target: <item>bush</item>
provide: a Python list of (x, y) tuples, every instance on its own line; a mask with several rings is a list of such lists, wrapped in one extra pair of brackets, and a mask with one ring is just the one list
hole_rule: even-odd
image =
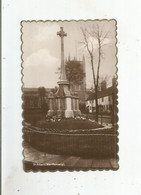
[(68, 118), (70, 119), (65, 118), (57, 121), (53, 120), (55, 121), (44, 121), (46, 120), (38, 121), (35, 125), (35, 126), (43, 128), (55, 129), (62, 130), (66, 129), (69, 130), (74, 130), (78, 129), (76, 130), (83, 129), (91, 129), (103, 127), (102, 125), (98, 124), (98, 123), (93, 121), (93, 122), (87, 119), (80, 119)]
[(37, 122), (37, 121), (45, 119), (45, 115), (42, 109), (27, 109), (23, 111), (23, 115), (24, 121), (31, 123), (33, 122)]
[(86, 114), (87, 112), (87, 111), (85, 103), (79, 103), (79, 108), (81, 112), (82, 113)]

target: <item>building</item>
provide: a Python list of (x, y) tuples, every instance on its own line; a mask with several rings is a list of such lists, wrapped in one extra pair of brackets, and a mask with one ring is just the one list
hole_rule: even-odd
[[(98, 101), (99, 113), (106, 113), (104, 114), (112, 113), (113, 111), (113, 105), (115, 105), (116, 101), (116, 80), (114, 77), (112, 80), (112, 86), (107, 88), (107, 84), (106, 81), (104, 81), (101, 83), (101, 87), (99, 88), (98, 95)], [(92, 113), (96, 111), (95, 94), (95, 92), (91, 92), (91, 93), (87, 99), (86, 103), (86, 107), (87, 107), (89, 113)]]
[[(41, 108), (41, 98), (39, 94), (38, 88), (23, 88), (23, 108), (26, 109), (37, 109)], [(45, 88), (45, 94), (44, 99), (47, 104), (48, 101), (48, 95), (52, 89), (50, 88)]]
[[(86, 74), (83, 78), (82, 82), (81, 84), (77, 84), (73, 83), (74, 84), (70, 86), (71, 91), (78, 94), (78, 95), (80, 102), (80, 103), (84, 103), (85, 105), (86, 97)], [(83, 56), (82, 60), (76, 60), (74, 56), (74, 59), (72, 59), (71, 60), (70, 55), (66, 61), (67, 64), (67, 61), (74, 61), (78, 62), (82, 65), (82, 69), (84, 73), (86, 72), (85, 67), (85, 57)]]

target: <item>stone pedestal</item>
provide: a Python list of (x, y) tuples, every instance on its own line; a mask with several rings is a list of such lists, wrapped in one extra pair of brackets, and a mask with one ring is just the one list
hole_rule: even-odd
[(58, 84), (59, 84), (59, 88), (56, 94), (50, 93), (49, 98), (49, 107), (48, 116), (55, 116), (59, 117), (72, 118), (81, 114), (80, 110), (79, 109), (79, 98), (76, 96), (72, 95), (69, 89), (69, 85), (68, 81), (59, 81)]

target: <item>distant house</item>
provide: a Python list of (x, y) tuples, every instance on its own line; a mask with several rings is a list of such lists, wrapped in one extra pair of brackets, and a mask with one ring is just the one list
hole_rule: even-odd
[[(113, 109), (113, 105), (115, 104), (116, 100), (116, 90), (115, 83), (116, 81), (114, 77), (112, 80), (112, 86), (107, 88), (106, 80), (101, 83), (101, 87), (98, 92), (98, 101), (99, 113), (112, 113)], [(87, 99), (86, 103), (86, 107), (87, 107), (89, 113), (92, 113), (96, 111), (95, 94), (95, 92), (92, 92)]]

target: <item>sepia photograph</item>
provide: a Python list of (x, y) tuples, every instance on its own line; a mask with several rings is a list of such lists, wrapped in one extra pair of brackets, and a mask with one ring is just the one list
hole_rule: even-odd
[(22, 107), (23, 111), (22, 115), (23, 119), (23, 170), (28, 171), (84, 170), (118, 170), (119, 166), (118, 163), (119, 159), (118, 152), (118, 119), (117, 112), (118, 114), (117, 67), (117, 23), (115, 19), (109, 20), (81, 20), (77, 21), (73, 20), (67, 21), (21, 21), (21, 34), (22, 84), (22, 98), (23, 102)]

